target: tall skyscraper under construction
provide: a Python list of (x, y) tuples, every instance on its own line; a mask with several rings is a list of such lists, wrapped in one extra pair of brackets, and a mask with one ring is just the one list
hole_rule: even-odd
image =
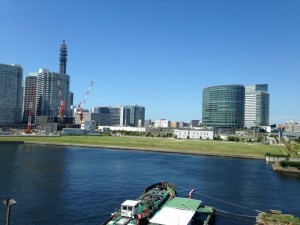
[[(70, 110), (70, 76), (66, 74), (67, 52), (67, 47), (64, 40), (60, 47), (60, 58), (59, 56), (60, 64), (59, 73), (53, 72), (46, 69), (40, 69), (39, 72), (34, 73), (30, 73), (30, 75), (25, 78), (24, 90), (23, 99), (23, 117), (24, 121), (27, 121), (29, 110), (29, 106), (31, 102), (32, 107), (31, 111), (32, 115), (32, 122), (35, 123), (43, 117), (43, 120), (48, 121), (52, 121), (53, 118), (61, 116), (66, 117), (70, 116), (71, 111)], [(35, 91), (32, 95), (32, 88)]]
[(65, 40), (63, 40), (63, 42), (60, 47), (60, 53), (59, 62), (60, 60), (59, 73), (62, 74), (66, 74), (67, 60), (67, 45), (65, 44)]
[(69, 107), (70, 109), (69, 94), (70, 76), (68, 75), (66, 70), (67, 66), (67, 46), (64, 39), (60, 47), (60, 51), (59, 62), (60, 60), (59, 69), (59, 73), (52, 72), (46, 69), (40, 69), (37, 78), (36, 108), (36, 116), (47, 116), (48, 118), (55, 117), (59, 116), (59, 112), (61, 107), (62, 101), (64, 106), (63, 116), (69, 116), (70, 112)]

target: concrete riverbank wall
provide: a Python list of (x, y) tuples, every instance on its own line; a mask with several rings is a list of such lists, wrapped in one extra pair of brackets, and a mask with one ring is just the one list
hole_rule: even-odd
[(285, 156), (287, 157), (281, 156), (266, 156), (266, 162), (270, 163), (274, 163), (283, 161), (285, 160), (293, 162), (300, 162), (300, 157), (293, 157)]
[(288, 167), (282, 167), (276, 164), (274, 164), (273, 166), (272, 164), (273, 170), (273, 171), (285, 173), (289, 173), (300, 174), (300, 170), (295, 167), (291, 167), (287, 166)]

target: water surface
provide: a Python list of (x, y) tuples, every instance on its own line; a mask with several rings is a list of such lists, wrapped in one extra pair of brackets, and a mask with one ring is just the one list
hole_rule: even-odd
[[(229, 212), (216, 217), (216, 224), (254, 224), (255, 210), (279, 209), (286, 213), (290, 213), (300, 217), (300, 193), (300, 178), (296, 176), (285, 176), (273, 172), (270, 165), (261, 160), (254, 160), (161, 153), (121, 150), (50, 146), (44, 145), (0, 144), (0, 200), (13, 197), (17, 202), (11, 209), (11, 225), (15, 225), (90, 224), (100, 224), (127, 199), (134, 199), (140, 195), (146, 186), (159, 181), (169, 181), (175, 184), (179, 196), (183, 197), (187, 196), (190, 190), (196, 188), (194, 198), (201, 199), (206, 204), (216, 207), (219, 213), (223, 211)], [(1, 203), (0, 212), (0, 223), (5, 221), (6, 207)], [(233, 214), (242, 214), (250, 217), (238, 217)]]

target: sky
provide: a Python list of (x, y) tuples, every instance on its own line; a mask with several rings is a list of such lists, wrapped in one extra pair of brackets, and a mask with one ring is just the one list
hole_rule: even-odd
[(63, 39), (68, 47), (67, 73), (71, 78), (70, 91), (74, 92), (74, 104), (77, 105), (84, 97), (92, 80), (95, 81), (84, 107), (128, 105), (137, 104), (145, 107), (146, 119), (158, 120), (162, 118), (174, 121), (189, 121), (193, 119), (202, 119), (202, 92), (205, 87), (230, 84), (268, 84), (270, 96), (270, 123), (283, 123), (289, 120), (300, 122), (300, 87), (300, 0), (294, 0), (147, 0), (25, 0), (0, 0), (0, 63), (9, 64), (22, 64), (24, 71), (24, 78), (31, 72), (36, 72), (42, 67), (54, 72), (59, 72), (59, 49)]

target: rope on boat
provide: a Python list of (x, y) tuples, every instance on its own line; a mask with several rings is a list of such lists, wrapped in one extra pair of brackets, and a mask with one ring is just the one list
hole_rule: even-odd
[[(211, 196), (205, 195), (207, 194), (202, 194), (198, 192), (193, 193), (196, 194), (212, 199), (223, 203), (224, 203), (238, 207), (246, 209), (253, 211), (257, 213), (263, 212), (263, 211), (255, 209), (253, 209), (249, 207), (240, 205), (230, 202), (215, 198)], [(190, 191), (191, 190), (178, 185), (174, 185), (182, 189)]]
[(247, 215), (241, 214), (232, 213), (230, 212), (215, 208), (216, 210), (222, 213), (230, 214), (231, 215), (243, 217), (252, 218), (256, 218), (256, 216)]
[[(246, 219), (237, 217), (237, 215), (238, 215), (240, 214), (235, 214), (221, 210), (217, 210), (215, 214), (222, 217), (228, 218), (233, 220), (242, 221), (244, 225), (245, 221), (247, 223), (253, 224), (253, 223), (252, 219), (251, 221)], [(233, 215), (236, 217), (231, 216), (229, 215)], [(222, 213), (217, 213), (219, 212), (224, 212)], [(242, 215), (239, 216), (242, 217)]]

